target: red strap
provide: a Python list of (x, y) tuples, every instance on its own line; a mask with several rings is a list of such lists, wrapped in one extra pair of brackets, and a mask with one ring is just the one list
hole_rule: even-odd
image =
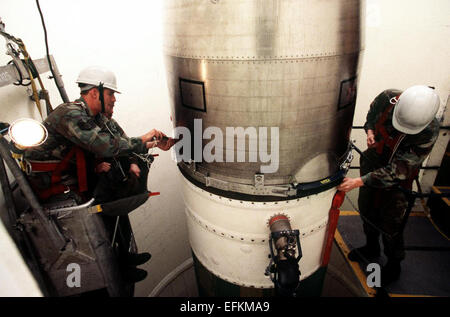
[[(385, 144), (393, 152), (403, 133), (396, 133), (395, 137), (391, 137), (387, 132), (385, 128), (384, 124), (388, 117), (389, 113), (395, 105), (391, 103), (385, 110), (378, 121), (375, 126), (375, 132), (377, 135), (381, 135), (382, 139), (377, 142), (376, 151), (380, 156), (383, 152)], [(398, 101), (399, 95), (395, 97)]]
[(380, 118), (377, 122), (375, 126), (375, 131), (376, 135), (380, 135), (383, 137), (382, 138), (377, 144), (376, 150), (378, 154), (381, 154), (383, 150), (386, 141), (389, 136), (384, 126), (384, 124), (387, 119), (389, 113), (392, 109), (394, 105), (395, 104), (390, 104), (385, 110), (382, 114)]
[(345, 192), (341, 191), (337, 191), (333, 198), (332, 205), (329, 212), (329, 218), (328, 227), (325, 245), (323, 253), (322, 266), (323, 267), (327, 266), (329, 262), (331, 253), (334, 236), (337, 226), (340, 212), (339, 208), (340, 208), (345, 198)]
[[(33, 171), (47, 172), (51, 172), (51, 185), (48, 189), (40, 190), (36, 190), (38, 194), (41, 199), (46, 199), (53, 195), (62, 193), (66, 191), (69, 187), (62, 184), (60, 184), (61, 180), (61, 173), (68, 169), (71, 158), (76, 155), (77, 172), (78, 184), (78, 189), (80, 193), (88, 190), (87, 186), (86, 163), (84, 153), (82, 149), (77, 146), (73, 146), (66, 156), (61, 161), (57, 163), (35, 162), (30, 163)], [(70, 189), (74, 189), (72, 186)]]
[(43, 172), (47, 172), (54, 171), (60, 162), (54, 163), (38, 162), (34, 162), (32, 161), (28, 163), (30, 163), (32, 171)]
[(78, 183), (79, 191), (83, 192), (87, 191), (87, 184), (86, 165), (85, 156), (83, 151), (80, 147), (75, 147), (76, 154), (77, 170)]
[(75, 146), (71, 148), (71, 149), (68, 153), (58, 165), (52, 174), (51, 179), (52, 185), (61, 181), (61, 172), (68, 169), (69, 164), (70, 160), (73, 156), (75, 153)]

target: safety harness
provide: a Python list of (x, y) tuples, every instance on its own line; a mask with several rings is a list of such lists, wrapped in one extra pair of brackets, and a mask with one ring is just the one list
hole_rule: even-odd
[[(74, 190), (80, 193), (87, 191), (87, 186), (86, 163), (84, 152), (79, 146), (73, 146), (67, 154), (61, 161), (57, 162), (30, 161), (31, 171), (36, 172), (51, 172), (51, 183), (50, 187), (46, 189), (34, 188), (40, 198), (44, 200), (48, 199), (50, 196), (66, 192), (69, 190)], [(61, 183), (62, 176), (62, 172), (68, 170), (70, 165), (70, 161), (75, 154), (77, 170), (78, 188), (70, 186)]]
[[(397, 102), (400, 95), (398, 95), (395, 97), (390, 99), (390, 104), (385, 110), (382, 114), (380, 118), (375, 125), (375, 135), (381, 135), (381, 140), (377, 142), (376, 146), (376, 150), (377, 154), (382, 155), (389, 154), (389, 159), (386, 163), (390, 164), (401, 142), (405, 138), (406, 134), (398, 132), (395, 133), (394, 136), (389, 135), (385, 128), (384, 124), (388, 118), (390, 112), (393, 108)], [(410, 177), (400, 182), (399, 185), (407, 189), (411, 189), (413, 181), (417, 176), (419, 172), (418, 168)]]
[(389, 163), (392, 158), (401, 141), (406, 135), (402, 133), (397, 133), (393, 136), (389, 135), (385, 128), (384, 124), (388, 118), (389, 114), (397, 102), (400, 95), (398, 95), (390, 100), (390, 104), (385, 110), (382, 114), (380, 118), (375, 125), (375, 135), (381, 135), (381, 140), (377, 142), (376, 149), (377, 154), (382, 155), (385, 151), (385, 145), (389, 150), (389, 154), (390, 156)]

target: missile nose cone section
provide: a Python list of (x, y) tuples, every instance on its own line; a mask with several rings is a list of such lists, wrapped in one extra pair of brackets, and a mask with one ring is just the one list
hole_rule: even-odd
[(336, 173), (347, 148), (355, 104), (358, 63), (360, 52), (360, 1), (277, 1), (265, 2), (248, 0), (238, 4), (225, 1), (210, 2), (206, 1), (168, 1), (166, 5), (165, 51), (174, 126), (188, 128), (191, 151), (183, 150), (183, 159), (179, 164), (184, 174), (210, 187), (252, 195), (266, 195), (271, 192), (256, 188), (254, 178), (257, 173), (264, 173), (264, 186), (286, 186), (290, 184), (318, 181)]
[[(166, 0), (165, 5), (166, 12), (164, 46), (169, 91), (175, 136), (181, 140), (174, 146), (179, 168), (183, 176), (183, 188), (192, 250), (200, 263), (221, 280), (244, 287), (270, 288), (274, 285), (264, 273), (267, 266), (268, 242), (271, 230), (267, 226), (267, 218), (275, 213), (288, 214), (292, 228), (299, 229), (303, 256), (299, 262), (302, 280), (314, 273), (320, 265), (330, 205), (341, 170), (347, 157), (349, 137), (355, 106), (361, 43), (360, 24), (360, 0), (286, 0), (268, 1), (250, 0), (236, 1)], [(288, 267), (284, 276), (292, 276)], [(220, 259), (214, 264), (208, 258)]]

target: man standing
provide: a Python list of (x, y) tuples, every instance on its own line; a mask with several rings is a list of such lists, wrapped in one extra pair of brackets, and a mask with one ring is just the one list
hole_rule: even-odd
[(350, 261), (372, 260), (380, 255), (379, 237), (381, 232), (384, 248), (384, 252), (389, 260), (382, 269), (381, 274), (382, 287), (399, 278), (401, 270), (400, 262), (405, 258), (403, 235), (401, 225), (407, 206), (407, 199), (404, 192), (400, 188), (411, 190), (413, 181), (417, 176), (422, 163), (431, 151), (439, 133), (439, 124), (435, 116), (439, 108), (440, 103), (439, 98), (434, 89), (426, 86), (413, 86), (402, 92), (398, 90), (385, 90), (375, 98), (370, 107), (364, 127), (367, 133), (367, 144), (368, 148), (360, 158), (360, 178), (345, 178), (337, 190), (347, 192), (355, 188), (360, 187), (358, 202), (363, 222), (363, 227), (366, 238), (366, 245), (352, 250), (348, 255)]

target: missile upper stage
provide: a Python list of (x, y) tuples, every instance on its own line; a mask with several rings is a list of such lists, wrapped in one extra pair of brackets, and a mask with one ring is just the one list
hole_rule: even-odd
[[(224, 157), (210, 162), (196, 160), (195, 168), (184, 162), (179, 165), (186, 176), (208, 186), (231, 192), (259, 195), (270, 195), (276, 188), (295, 183), (307, 183), (321, 180), (337, 172), (347, 149), (355, 106), (358, 63), (361, 51), (360, 18), (360, 0), (329, 1), (295, 0), (259, 0), (219, 1), (196, 0), (186, 1), (166, 0), (165, 39), (165, 51), (174, 126), (189, 128), (194, 145), (195, 119), (201, 119), (201, 134), (210, 126), (223, 131), (223, 141), (217, 140), (214, 155)], [(247, 133), (237, 133), (233, 136), (225, 135), (229, 127), (242, 127)], [(261, 166), (275, 165), (277, 170), (261, 174)], [(202, 138), (202, 150), (212, 139)], [(267, 147), (266, 158), (260, 154), (262, 145)], [(270, 157), (274, 162), (268, 162), (267, 157), (276, 150), (278, 154)], [(274, 134), (270, 127), (278, 127), (278, 134)], [(191, 159), (196, 159), (192, 150)], [(255, 130), (245, 130), (251, 126)], [(258, 144), (253, 149), (250, 144)]]

